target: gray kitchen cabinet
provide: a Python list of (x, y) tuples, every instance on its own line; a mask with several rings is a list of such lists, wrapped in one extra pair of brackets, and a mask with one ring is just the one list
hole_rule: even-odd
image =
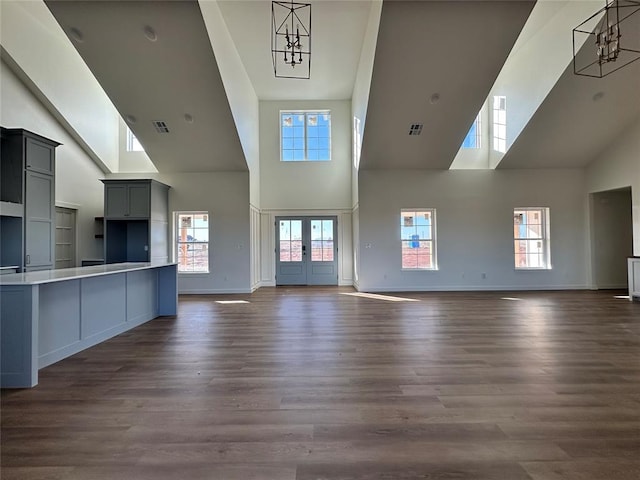
[(1, 147), (0, 166), (0, 219), (3, 229), (0, 241), (0, 266), (17, 266), (20, 271), (46, 270), (54, 268), (55, 248), (55, 149), (60, 143), (23, 129), (12, 129), (0, 128)]
[(149, 179), (127, 180), (102, 180), (105, 186), (104, 239), (105, 263), (169, 261), (169, 238), (168, 185)]
[(53, 268), (55, 256), (55, 185), (53, 175), (48, 175), (32, 171), (26, 171), (25, 178), (25, 191), (26, 195), (24, 220), (25, 230), (25, 267), (27, 271)]
[(109, 219), (118, 218), (137, 218), (144, 219), (150, 217), (151, 189), (150, 180), (132, 181), (126, 182), (105, 180), (105, 218)]

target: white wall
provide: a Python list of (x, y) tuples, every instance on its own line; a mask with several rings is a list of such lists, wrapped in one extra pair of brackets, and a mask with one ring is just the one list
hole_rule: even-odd
[(76, 263), (79, 265), (82, 258), (103, 258), (102, 240), (94, 238), (95, 228), (94, 217), (103, 215), (103, 184), (98, 180), (104, 177), (103, 173), (51, 114), (17, 77), (4, 62), (0, 62), (0, 124), (7, 128), (22, 128), (62, 143), (56, 150), (56, 166), (55, 191), (56, 205), (77, 209), (77, 230)]
[(617, 189), (625, 187), (632, 187), (633, 245), (634, 255), (640, 256), (640, 117), (637, 122), (624, 131), (617, 139), (590, 164), (586, 170), (587, 191), (591, 193)]
[[(304, 209), (308, 210), (323, 209), (351, 209), (351, 102), (344, 101), (260, 101), (260, 176), (261, 210), (278, 209)], [(331, 109), (332, 159), (327, 162), (281, 162), (280, 157), (279, 110), (297, 110)]]
[[(586, 217), (585, 175), (583, 170), (557, 170), (446, 171), (360, 171), (359, 242), (360, 253), (358, 282), (360, 290), (371, 291), (496, 289), (530, 289), (587, 288)], [(514, 271), (513, 208), (530, 207), (550, 207), (550, 236), (552, 269), (544, 271)], [(435, 208), (439, 271), (401, 271), (400, 212), (402, 208)]]
[(249, 172), (199, 172), (191, 173), (110, 175), (109, 178), (152, 178), (169, 185), (169, 211), (171, 218), (170, 225), (172, 237), (175, 226), (173, 213), (179, 211), (208, 211), (210, 216), (209, 274), (179, 274), (178, 283), (179, 293), (196, 294), (221, 293), (246, 293), (251, 291), (252, 284), (251, 269), (251, 220), (249, 200)]
[(101, 163), (105, 171), (117, 171), (118, 161), (118, 121), (120, 117), (117, 111), (46, 6), (43, 1), (8, 1), (4, 0), (0, 2), (1, 16), (1, 39), (2, 47), (21, 68), (85, 144), (97, 163)]
[(594, 287), (599, 288), (621, 288), (626, 289), (628, 285), (628, 271), (627, 258), (632, 255), (633, 242), (632, 227), (631, 188), (591, 194), (591, 240)]
[(259, 171), (260, 167), (259, 134), (259, 105), (257, 96), (226, 25), (217, 1), (207, 0), (200, 0), (199, 4), (210, 39), (235, 123), (248, 167), (250, 171), (250, 203), (260, 209), (260, 190)]
[(373, 0), (372, 2), (358, 67), (352, 95), (352, 114), (351, 123), (355, 118), (359, 118), (359, 127), (357, 132), (352, 124), (352, 141), (355, 142), (357, 137), (361, 140), (354, 149), (352, 163), (352, 206), (356, 205), (358, 201), (358, 181), (357, 174), (363, 135), (364, 135), (372, 73), (383, 1), (379, 0)]

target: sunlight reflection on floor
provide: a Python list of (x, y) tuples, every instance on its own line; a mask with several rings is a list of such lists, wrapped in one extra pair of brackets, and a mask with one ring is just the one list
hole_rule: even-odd
[(417, 302), (421, 300), (401, 297), (391, 296), (376, 294), (357, 292), (345, 292), (340, 295), (346, 295), (366, 298), (396, 302)]

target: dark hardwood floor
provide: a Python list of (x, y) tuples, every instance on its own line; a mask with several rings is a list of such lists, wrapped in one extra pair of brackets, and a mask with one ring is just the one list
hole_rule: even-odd
[[(395, 302), (345, 295), (351, 288), (264, 288), (249, 296), (181, 296), (178, 318), (160, 318), (40, 371), (40, 384), (34, 389), (2, 391), (0, 477), (4, 480), (206, 479), (233, 480), (384, 480), (433, 479), (636, 480), (640, 478), (640, 304), (614, 298), (613, 292), (406, 293), (417, 302)], [(250, 304), (218, 304), (222, 299), (246, 299)]]

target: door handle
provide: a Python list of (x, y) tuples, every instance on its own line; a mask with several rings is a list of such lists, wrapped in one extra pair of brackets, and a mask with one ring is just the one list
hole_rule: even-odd
[(30, 263), (30, 255), (26, 255), (26, 264), (29, 265)]

